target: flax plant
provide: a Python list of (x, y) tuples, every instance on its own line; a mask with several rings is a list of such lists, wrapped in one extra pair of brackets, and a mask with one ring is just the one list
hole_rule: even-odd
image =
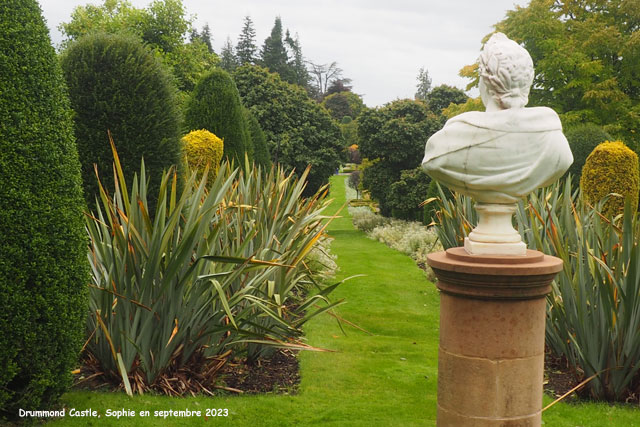
[(611, 401), (624, 399), (639, 385), (638, 370), (640, 366), (640, 254), (635, 237), (639, 231), (637, 218), (627, 200), (623, 218), (610, 219), (599, 214), (605, 199), (595, 208), (583, 202), (578, 190), (572, 192), (570, 181), (532, 194), (528, 205), (521, 204), (518, 214), (520, 229), (531, 247), (561, 258), (565, 266), (553, 283), (553, 293), (548, 297), (546, 342), (557, 355), (564, 355), (580, 378), (596, 377), (587, 384), (587, 394), (592, 398)]
[(451, 198), (446, 195), (439, 183), (436, 183), (438, 191), (438, 197), (426, 201), (425, 204), (430, 203), (436, 203), (437, 209), (435, 214), (436, 232), (444, 250), (454, 247), (463, 246), (465, 237), (470, 233), (477, 223), (477, 215), (473, 206), (471, 198), (453, 192)]
[(191, 362), (201, 381), (210, 382), (221, 357), (227, 357), (232, 350), (254, 345), (255, 358), (274, 346), (309, 348), (300, 339), (302, 324), (314, 315), (330, 309), (341, 301), (330, 303), (326, 297), (338, 284), (326, 287), (317, 284), (318, 291), (300, 297), (300, 286), (313, 281), (303, 263), (305, 256), (322, 235), (325, 226), (320, 212), (326, 204), (323, 193), (308, 199), (302, 199), (303, 180), (274, 169), (269, 173), (231, 171), (226, 163), (222, 163), (213, 184), (207, 184), (206, 172), (198, 182), (195, 173), (181, 187), (174, 169), (163, 174), (154, 215), (148, 212), (147, 175), (143, 163), (129, 190), (114, 148), (115, 189), (112, 196), (100, 184), (100, 200), (85, 222), (91, 241), (89, 255), (92, 271), (91, 294), (87, 349), (105, 372), (121, 379), (127, 392), (142, 391), (158, 382), (163, 376)]
[[(579, 379), (595, 378), (586, 384), (586, 394), (592, 398), (612, 401), (624, 399), (637, 391), (640, 384), (640, 251), (635, 237), (640, 233), (640, 224), (628, 203), (622, 216), (607, 218), (600, 213), (604, 200), (595, 207), (584, 204), (579, 189), (573, 191), (570, 178), (532, 193), (526, 201), (520, 201), (515, 217), (518, 229), (528, 247), (562, 259), (565, 265), (552, 284), (552, 293), (548, 296), (547, 313), (546, 343), (556, 355), (565, 356)], [(469, 212), (470, 199), (459, 195), (448, 201), (441, 192), (438, 216), (438, 233), (443, 243), (458, 245), (475, 222)], [(619, 197), (613, 194), (608, 197)]]
[(241, 305), (242, 312), (252, 320), (246, 322), (246, 329), (255, 335), (244, 340), (249, 361), (255, 361), (258, 357), (268, 355), (278, 346), (286, 346), (286, 339), (302, 336), (301, 326), (312, 317), (333, 307), (325, 297), (338, 285), (323, 287), (313, 279), (314, 273), (305, 262), (306, 258), (322, 237), (328, 223), (322, 212), (328, 204), (325, 187), (309, 199), (302, 196), (309, 168), (298, 179), (294, 173), (285, 174), (281, 168), (273, 168), (264, 174), (259, 168), (250, 167), (248, 161), (224, 199), (226, 209), (220, 218), (224, 231), (215, 242), (214, 253), (229, 251), (239, 257), (255, 257), (261, 259), (275, 259), (287, 267), (248, 272), (246, 276), (240, 277), (230, 286), (231, 292), (238, 292), (246, 287), (245, 281), (250, 278), (260, 283)]

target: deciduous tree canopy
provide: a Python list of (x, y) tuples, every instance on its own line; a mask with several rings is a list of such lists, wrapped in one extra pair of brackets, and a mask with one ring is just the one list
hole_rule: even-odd
[(306, 194), (312, 194), (325, 183), (340, 165), (341, 153), (344, 146), (339, 128), (332, 120), (327, 111), (309, 97), (303, 88), (284, 82), (279, 75), (260, 67), (244, 65), (235, 71), (234, 78), (244, 103), (256, 117), (266, 136), (272, 158), (289, 170), (294, 169), (300, 174), (308, 165), (312, 166), (308, 179)]
[(364, 170), (363, 185), (380, 204), (381, 214), (390, 215), (392, 207), (389, 202), (390, 190), (392, 184), (400, 179), (403, 170), (414, 169), (419, 166), (424, 155), (424, 146), (430, 135), (438, 129), (440, 122), (436, 116), (430, 112), (422, 101), (406, 100), (398, 100), (377, 109), (366, 110), (359, 118), (358, 134), (360, 142), (359, 147), (362, 156), (374, 162), (373, 166)]
[(101, 5), (89, 4), (75, 8), (69, 22), (60, 24), (59, 28), (66, 38), (62, 47), (86, 34), (99, 31), (110, 33), (127, 33), (139, 38), (146, 44), (161, 53), (164, 60), (172, 69), (181, 90), (190, 91), (201, 76), (219, 61), (211, 49), (209, 28), (206, 24), (201, 33), (196, 31), (190, 42), (186, 42), (186, 34), (194, 34), (192, 19), (187, 16), (187, 12), (181, 0), (154, 0), (150, 5), (143, 9), (133, 7), (128, 0), (105, 0)]
[(631, 144), (640, 130), (640, 42), (640, 8), (635, 0), (532, 0), (528, 7), (519, 7), (507, 13), (507, 18), (496, 25), (497, 29), (522, 44), (532, 56), (536, 72), (534, 83), (530, 96), (529, 106), (543, 105), (551, 107), (560, 113), (565, 125), (588, 122), (604, 125), (606, 130), (614, 136), (623, 138)]

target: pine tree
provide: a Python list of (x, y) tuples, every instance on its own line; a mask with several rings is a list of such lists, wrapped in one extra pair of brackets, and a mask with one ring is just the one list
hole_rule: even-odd
[(225, 44), (222, 48), (220, 56), (220, 67), (226, 71), (231, 72), (236, 69), (238, 65), (238, 60), (234, 52), (234, 48), (230, 38), (228, 36)]
[(236, 56), (240, 65), (255, 64), (256, 60), (256, 55), (257, 49), (255, 41), (256, 33), (251, 19), (249, 16), (245, 16), (244, 21), (244, 25), (241, 34), (240, 34), (236, 48)]
[(289, 65), (289, 57), (283, 42), (283, 34), (281, 18), (276, 16), (275, 22), (270, 35), (264, 42), (261, 54), (262, 60), (262, 64), (272, 72), (278, 73), (283, 80), (290, 82), (293, 78), (293, 73)]
[(209, 25), (206, 23), (203, 27), (202, 31), (198, 32), (197, 28), (193, 28), (190, 32), (189, 40), (193, 43), (193, 42), (200, 41), (206, 45), (209, 53), (214, 53)]
[(296, 33), (295, 39), (292, 38), (288, 30), (286, 31), (285, 42), (293, 54), (289, 64), (292, 73), (293, 79), (292, 83), (296, 84), (305, 88), (309, 87), (310, 76), (307, 70), (301, 48), (298, 35)]
[(415, 99), (426, 101), (428, 98), (431, 88), (432, 81), (427, 70), (423, 67), (421, 67), (418, 74), (417, 78), (418, 84), (416, 85), (417, 91), (415, 94)]
[(199, 38), (204, 42), (208, 49), (210, 53), (214, 52), (212, 45), (212, 39), (210, 29), (208, 23), (205, 23), (202, 30), (199, 35)]

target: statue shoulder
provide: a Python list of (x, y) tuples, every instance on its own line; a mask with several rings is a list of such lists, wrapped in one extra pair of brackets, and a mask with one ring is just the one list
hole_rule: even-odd
[(536, 107), (524, 108), (528, 116), (530, 116), (532, 120), (543, 122), (550, 128), (555, 129), (561, 129), (562, 127), (560, 119), (557, 113), (552, 109), (548, 107), (540, 106), (542, 107)]
[(491, 130), (501, 132), (540, 132), (560, 130), (562, 129), (561, 121), (557, 113), (553, 109), (546, 107), (532, 107), (528, 108), (517, 108), (488, 112), (473, 111), (460, 114), (448, 120), (442, 130), (465, 129), (480, 129)]
[(466, 124), (476, 123), (483, 120), (483, 118), (487, 113), (480, 111), (468, 111), (470, 112), (465, 112), (451, 118), (446, 121), (445, 126), (450, 124), (457, 123), (468, 123)]

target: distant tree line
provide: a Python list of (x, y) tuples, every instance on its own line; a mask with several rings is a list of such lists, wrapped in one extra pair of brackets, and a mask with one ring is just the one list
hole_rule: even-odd
[[(345, 127), (340, 124), (344, 117), (355, 118), (365, 107), (360, 96), (351, 92), (350, 80), (342, 77), (342, 71), (335, 62), (328, 65), (316, 65), (304, 58), (298, 35), (283, 27), (281, 18), (277, 16), (270, 34), (260, 48), (251, 16), (246, 16), (236, 44), (228, 37), (219, 54), (213, 50), (212, 30), (207, 23), (198, 30), (181, 0), (154, 0), (145, 8), (135, 8), (127, 0), (104, 0), (102, 4), (75, 7), (69, 22), (59, 25), (65, 37), (60, 49), (63, 57), (84, 39), (99, 33), (128, 37), (129, 44), (137, 42), (166, 67), (177, 91), (175, 128), (179, 126), (181, 135), (204, 128), (223, 140), (223, 156), (242, 166), (245, 156), (266, 168), (272, 160), (301, 174), (308, 165), (312, 165), (305, 194), (309, 195), (318, 190), (346, 157), (347, 148), (345, 135), (355, 145), (355, 123)], [(82, 59), (64, 70), (71, 82), (81, 69), (85, 79), (113, 84), (117, 81), (119, 87), (92, 95), (94, 86), (90, 84), (73, 86), (88, 92), (76, 101), (92, 100), (90, 105), (76, 117), (78, 129), (90, 129), (92, 138), (83, 167), (88, 189), (93, 181), (93, 165), (97, 156), (101, 158), (99, 168), (103, 176), (109, 169), (110, 150), (107, 135), (109, 129), (123, 153), (136, 153), (125, 160), (136, 166), (142, 153), (148, 161), (155, 158), (153, 143), (171, 148), (180, 141), (180, 135), (165, 136), (146, 131), (152, 122), (163, 123), (146, 115), (144, 96), (127, 92), (140, 85), (115, 71), (128, 63), (124, 58), (136, 49), (130, 46), (124, 51), (120, 42), (108, 39), (94, 56), (91, 65)], [(130, 131), (122, 132), (119, 116), (129, 117)], [(125, 103), (126, 99), (137, 99), (138, 109)], [(166, 111), (173, 112), (173, 102), (167, 102)], [(89, 140), (79, 133), (80, 145)], [(153, 171), (160, 174), (162, 167), (155, 166)], [(275, 98), (279, 105), (272, 105)], [(111, 62), (108, 67), (99, 66)]]

